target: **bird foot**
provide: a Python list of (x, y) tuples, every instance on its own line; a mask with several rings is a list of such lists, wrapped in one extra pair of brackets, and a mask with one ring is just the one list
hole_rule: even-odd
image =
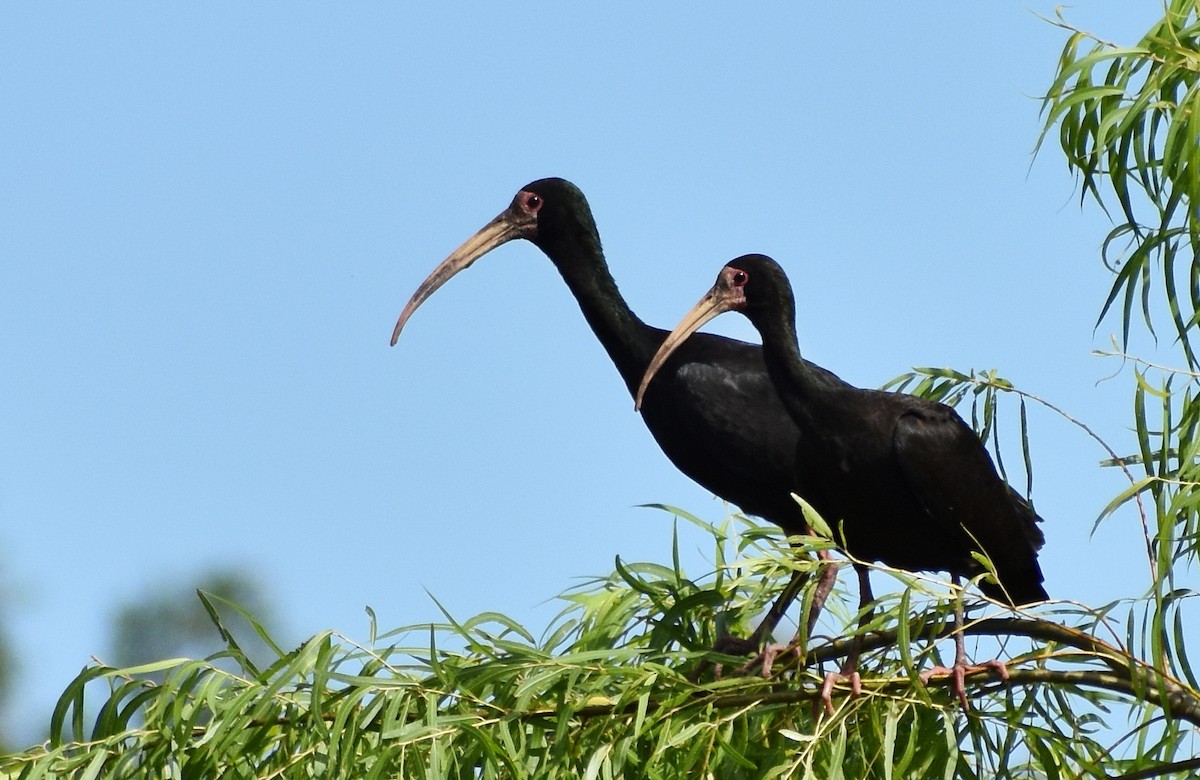
[[(770, 676), (777, 661), (782, 657), (792, 655), (801, 656), (798, 642), (794, 640), (790, 644), (771, 643), (759, 649), (759, 640), (755, 638), (746, 639), (727, 635), (717, 638), (712, 651), (727, 655), (745, 655), (754, 654), (753, 658), (736, 669), (735, 675), (757, 674), (765, 678)], [(725, 671), (723, 663), (712, 663), (715, 678), (720, 679)], [(709, 662), (704, 662), (692, 675), (693, 680), (699, 679)]]
[[(759, 653), (755, 660), (761, 655), (759, 652), (760, 640), (756, 635), (749, 638), (736, 637), (726, 634), (720, 634), (712, 646), (712, 651), (720, 654), (734, 656), (741, 656)], [(710, 665), (713, 669), (714, 678), (719, 679), (724, 675), (724, 664), (702, 660), (688, 677), (694, 682), (699, 681)], [(751, 666), (756, 661), (750, 661)], [(768, 652), (764, 649), (762, 653)]]
[(857, 669), (848, 669), (844, 668), (839, 672), (833, 672), (826, 674), (820, 690), (818, 699), (813, 702), (814, 718), (818, 715), (816, 711), (818, 704), (822, 705), (826, 714), (832, 716), (834, 712), (831, 697), (835, 685), (839, 683), (847, 683), (850, 687), (850, 697), (855, 698), (861, 695), (862, 690), (861, 677)]
[(712, 648), (714, 652), (730, 655), (748, 655), (759, 651), (760, 639), (756, 636), (744, 638), (723, 634), (716, 639)]
[(965, 687), (965, 675), (991, 670), (997, 673), (1001, 680), (1007, 683), (1009, 679), (1009, 675), (1006, 665), (997, 659), (974, 664), (956, 663), (951, 667), (935, 666), (921, 673), (919, 677), (923, 684), (927, 685), (934, 676), (948, 675), (952, 676), (951, 690), (957, 697), (963, 712), (967, 713), (970, 709)]
[(790, 654), (801, 655), (796, 641), (786, 644), (772, 643), (763, 648), (754, 658), (739, 669), (739, 674), (748, 674), (755, 670), (764, 678), (770, 677), (776, 662), (780, 657), (785, 657)]

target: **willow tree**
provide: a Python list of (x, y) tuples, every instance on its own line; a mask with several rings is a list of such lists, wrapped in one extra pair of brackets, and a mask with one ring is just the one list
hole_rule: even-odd
[[(200, 595), (227, 644), (220, 658), (164, 660), (132, 668), (89, 667), (64, 691), (52, 718), (53, 742), (3, 760), (0, 772), (12, 776), (310, 777), (845, 777), (1192, 777), (1199, 768), (1200, 691), (1186, 649), (1189, 596), (1181, 577), (1196, 568), (1200, 521), (1198, 485), (1200, 250), (1200, 15), (1194, 2), (1175, 1), (1136, 46), (1117, 46), (1056, 20), (1069, 36), (1044, 100), (1043, 165), (1056, 137), (1086, 205), (1106, 210), (1116, 225), (1104, 239), (1098, 269), (1113, 275), (1111, 294), (1097, 305), (1098, 317), (1118, 320), (1134, 412), (1129, 443), (1098, 443), (1108, 455), (1099, 467), (1121, 469), (1129, 485), (1109, 502), (1099, 522), (1141, 521), (1146, 555), (1146, 589), (1128, 600), (1101, 606), (1049, 603), (1017, 614), (994, 606), (973, 613), (965, 628), (980, 655), (998, 655), (1010, 662), (1007, 681), (988, 670), (968, 677), (972, 709), (962, 712), (941, 677), (922, 682), (919, 673), (947, 652), (953, 594), (946, 582), (877, 568), (876, 578), (892, 578), (859, 636), (864, 648), (862, 694), (835, 690), (831, 711), (816, 705), (821, 674), (847, 656), (858, 621), (845, 594), (831, 599), (829, 615), (807, 643), (808, 656), (779, 663), (767, 677), (737, 669), (741, 660), (708, 651), (720, 631), (745, 631), (793, 570), (817, 565), (767, 529), (735, 515), (715, 525), (664, 507), (712, 536), (714, 567), (699, 577), (683, 571), (676, 551), (669, 563), (618, 563), (611, 575), (564, 593), (562, 613), (540, 637), (503, 615), (491, 614), (351, 638), (323, 632), (294, 649), (281, 648), (259, 629), (273, 656), (265, 665), (252, 661), (223, 626), (237, 606)], [(1025, 444), (1027, 408), (1041, 404), (1091, 433), (1085, 422), (990, 373), (919, 370), (895, 380), (894, 387), (956, 403), (993, 448), (1002, 427), (1016, 428)], [(1166, 333), (1152, 361), (1132, 354), (1137, 335)], [(790, 540), (813, 551), (831, 543), (815, 537)]]

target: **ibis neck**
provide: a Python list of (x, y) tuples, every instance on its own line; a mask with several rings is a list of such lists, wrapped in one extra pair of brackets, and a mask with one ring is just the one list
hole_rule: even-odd
[(834, 375), (816, 369), (802, 358), (798, 344), (793, 311), (786, 311), (787, 315), (754, 322), (762, 337), (765, 363), (773, 384), (789, 413), (798, 424), (819, 423), (830, 414), (837, 414), (838, 392), (847, 386)]
[(567, 258), (554, 258), (555, 264), (577, 301), (587, 322), (616, 366), (631, 393), (635, 392), (641, 376), (658, 345), (662, 334), (642, 322), (626, 303), (609, 271), (601, 249), (597, 245), (594, 250)]

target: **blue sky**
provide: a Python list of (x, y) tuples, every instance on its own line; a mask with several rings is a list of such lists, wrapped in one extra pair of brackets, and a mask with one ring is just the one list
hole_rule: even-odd
[[(669, 328), (711, 283), (724, 260), (749, 251), (770, 253), (789, 270), (797, 293), (801, 346), (807, 357), (864, 386), (876, 386), (917, 364), (992, 369), (1082, 417), (1121, 450), (1129, 449), (1130, 380), (1090, 350), (1107, 346), (1115, 321), (1092, 327), (1111, 280), (1097, 257), (1108, 224), (1093, 206), (1082, 209), (1056, 147), (1030, 158), (1040, 128), (1037, 95), (1048, 85), (1066, 33), (1039, 19), (1053, 4), (878, 4), (864, 10), (835, 4), (691, 5), (685, 14), (647, 5), (243, 4), (192, 6), (134, 4), (6, 4), (0, 11), (0, 360), (0, 561), (13, 637), (23, 662), (15, 713), (42, 713), (90, 656), (108, 651), (107, 624), (117, 603), (224, 564), (254, 570), (294, 639), (328, 628), (365, 638), (368, 603), (387, 627), (440, 618), (427, 590), (459, 617), (495, 609), (539, 627), (558, 609), (549, 599), (584, 576), (609, 572), (613, 559), (666, 560), (672, 521), (637, 504), (663, 501), (718, 521), (724, 506), (676, 472), (657, 448), (551, 264), (529, 243), (507, 245), (449, 283), (414, 316), (395, 349), (387, 344), (397, 313), (428, 271), (532, 179), (555, 175), (574, 180), (590, 198), (615, 279), (644, 320)], [(1047, 521), (1043, 566), (1051, 595), (1096, 604), (1142, 592), (1145, 568), (1135, 520), (1123, 516), (1090, 537), (1093, 520), (1122, 482), (1096, 465), (1103, 452), (1051, 414), (1032, 416), (1036, 504)], [(1067, 18), (1110, 39), (1132, 43), (1162, 11), (1157, 3), (1078, 2)], [(700, 574), (707, 543), (684, 527), (682, 545)], [(745, 320), (725, 316), (711, 329), (754, 340)]]

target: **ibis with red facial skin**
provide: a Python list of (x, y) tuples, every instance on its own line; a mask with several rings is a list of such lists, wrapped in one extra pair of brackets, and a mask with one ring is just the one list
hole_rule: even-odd
[[(794, 294), (785, 272), (773, 259), (762, 255), (745, 255), (726, 264), (713, 287), (665, 339), (638, 387), (636, 404), (650, 398), (662, 366), (669, 365), (676, 351), (685, 349), (701, 326), (724, 311), (740, 311), (761, 334), (767, 371), (801, 436), (795, 459), (797, 492), (836, 530), (847, 552), (860, 561), (878, 561), (910, 571), (948, 571), (955, 580), (985, 573), (974, 554), (983, 553), (991, 560), (998, 582), (985, 577), (977, 583), (986, 596), (1014, 607), (1048, 599), (1036, 553), (1045, 541), (1032, 508), (1001, 479), (979, 438), (951, 407), (907, 394), (854, 387), (826, 370), (816, 370), (801, 357), (796, 335)], [(953, 688), (965, 710), (967, 705), (963, 679), (968, 668), (961, 633), (957, 631), (955, 667), (933, 671), (953, 673)], [(864, 625), (871, 597), (865, 568), (859, 566)], [(842, 669), (857, 687), (856, 651)], [(828, 677), (822, 693), (827, 705), (834, 677)], [(961, 626), (961, 603), (956, 601), (956, 619)]]
[[(642, 405), (644, 422), (666, 456), (680, 471), (716, 495), (781, 527), (789, 535), (809, 533), (800, 510), (789, 494), (794, 492), (799, 431), (774, 389), (759, 346), (715, 335), (702, 334), (682, 345), (660, 368), (658, 381), (645, 394)], [(592, 212), (582, 192), (566, 179), (550, 178), (529, 183), (517, 193), (509, 206), (439, 264), (418, 287), (398, 318), (391, 341), (394, 346), (411, 315), (448, 280), (494, 249), (515, 239), (529, 240), (549, 258), (576, 299), (585, 318), (615, 366), (629, 393), (633, 394), (668, 331), (645, 324), (626, 304), (608, 268)], [(798, 574), (784, 591), (751, 640), (729, 640), (717, 646), (732, 652), (749, 652), (770, 632), (804, 582)], [(825, 565), (815, 587), (807, 623), (810, 630), (837, 574), (835, 565)], [(762, 657), (764, 673), (768, 671), (775, 647)], [(806, 370), (820, 377), (827, 372), (809, 363)]]

